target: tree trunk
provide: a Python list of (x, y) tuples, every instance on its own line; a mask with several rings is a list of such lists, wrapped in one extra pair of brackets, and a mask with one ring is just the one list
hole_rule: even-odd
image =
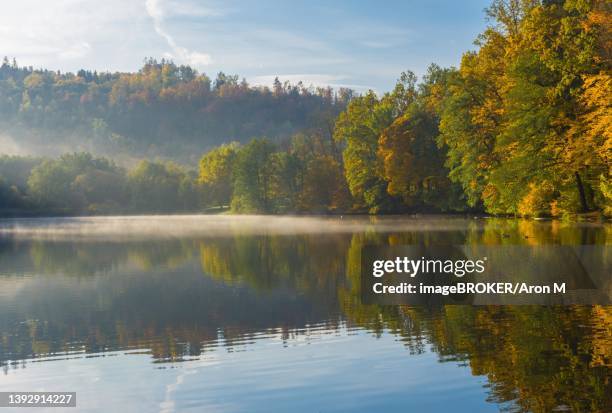
[(581, 212), (588, 212), (588, 207), (586, 199), (585, 192), (582, 180), (578, 172), (575, 172), (575, 178), (579, 193), (581, 205)]

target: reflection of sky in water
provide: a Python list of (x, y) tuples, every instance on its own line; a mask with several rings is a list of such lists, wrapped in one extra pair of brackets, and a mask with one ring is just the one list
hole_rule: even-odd
[(149, 355), (117, 352), (91, 358), (75, 355), (70, 360), (28, 363), (27, 367), (14, 370), (0, 379), (0, 390), (61, 391), (77, 391), (78, 408), (95, 411), (192, 411), (221, 412), (244, 411), (254, 412), (287, 411), (312, 412), (343, 411), (440, 411), (471, 412), (499, 411), (495, 404), (482, 403), (487, 398), (484, 378), (472, 376), (469, 369), (453, 363), (438, 363), (436, 354), (431, 352), (409, 356), (402, 344), (393, 335), (385, 334), (378, 339), (363, 331), (342, 329), (338, 331), (314, 330), (304, 339), (284, 341), (279, 337), (264, 338), (231, 352), (219, 347), (195, 360), (178, 363), (152, 364)]

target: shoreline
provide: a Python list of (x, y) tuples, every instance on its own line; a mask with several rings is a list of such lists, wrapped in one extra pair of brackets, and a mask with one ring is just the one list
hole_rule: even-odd
[(512, 215), (495, 215), (483, 213), (460, 213), (438, 212), (396, 213), (370, 214), (362, 212), (347, 212), (309, 213), (272, 214), (260, 213), (236, 213), (226, 210), (217, 212), (190, 211), (178, 212), (126, 212), (97, 214), (87, 213), (78, 213), (51, 211), (23, 211), (7, 214), (0, 210), (0, 220), (24, 219), (69, 218), (126, 217), (157, 217), (166, 216), (170, 217), (193, 216), (253, 216), (270, 217), (303, 218), (313, 217), (314, 218), (337, 217), (341, 218), (346, 217), (384, 217), (407, 218), (452, 218), (475, 219), (503, 219), (510, 220), (541, 221), (545, 222), (556, 221), (575, 223), (612, 223), (612, 217), (607, 217), (599, 212), (592, 212), (574, 215), (568, 218), (560, 217), (524, 217)]

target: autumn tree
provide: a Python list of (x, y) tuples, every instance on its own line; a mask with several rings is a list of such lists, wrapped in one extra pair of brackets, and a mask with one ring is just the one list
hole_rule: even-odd
[(495, 0), (487, 11), (493, 23), (478, 40), (479, 50), (465, 54), (458, 72), (448, 83), (449, 96), (444, 98), (439, 141), (448, 148), (448, 164), (451, 179), (462, 184), (471, 206), (482, 202), (488, 212), (527, 215), (556, 215), (600, 209), (608, 202), (601, 188), (609, 175), (609, 135), (605, 126), (609, 110), (609, 99), (606, 91), (610, 71), (609, 46), (609, 9), (600, 2), (573, 2), (501, 1)]
[(436, 140), (439, 133), (438, 127), (440, 106), (439, 101), (444, 95), (446, 79), (452, 73), (434, 65), (429, 68), (428, 73), (418, 91), (414, 88), (410, 103), (403, 107), (402, 115), (393, 122), (381, 135), (379, 141), (379, 156), (383, 162), (384, 176), (388, 182), (387, 191), (390, 195), (400, 197), (405, 207), (411, 209), (427, 207), (442, 210), (461, 209), (460, 191), (447, 179), (448, 171), (444, 166), (446, 155), (446, 147), (438, 147)]

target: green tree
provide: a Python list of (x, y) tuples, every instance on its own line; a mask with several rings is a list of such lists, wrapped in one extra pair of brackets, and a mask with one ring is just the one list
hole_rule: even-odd
[(237, 154), (234, 170), (234, 187), (231, 204), (232, 210), (236, 212), (253, 213), (264, 213), (271, 212), (272, 205), (270, 201), (270, 186), (271, 182), (270, 175), (270, 159), (275, 150), (275, 146), (263, 137), (258, 139), (254, 139), (240, 148)]
[(351, 194), (358, 203), (368, 208), (370, 212), (375, 213), (385, 209), (387, 200), (386, 183), (382, 174), (382, 167), (378, 154), (378, 139), (380, 134), (393, 120), (392, 106), (379, 100), (373, 91), (369, 91), (366, 95), (353, 99), (349, 104), (347, 110), (339, 115), (335, 125), (334, 139), (344, 146), (343, 156), (345, 175)]
[(299, 199), (300, 192), (300, 173), (302, 173), (303, 166), (297, 156), (285, 151), (271, 153), (265, 168), (265, 173), (269, 174), (268, 196), (269, 200), (269, 212), (282, 213), (292, 212), (296, 210)]
[(505, 39), (494, 31), (488, 31), (481, 40), (488, 39), (477, 53), (471, 52), (463, 56), (459, 71), (452, 73), (448, 80), (448, 94), (444, 100), (441, 111), (439, 144), (447, 149), (446, 165), (449, 169), (449, 176), (452, 181), (461, 184), (466, 195), (469, 206), (476, 207), (481, 204), (490, 172), (498, 163), (497, 155), (494, 151), (496, 137), (501, 123), (502, 101), (500, 94), (503, 72), (504, 58), (503, 47)]
[(218, 206), (224, 206), (229, 205), (232, 196), (233, 184), (233, 180), (232, 176), (235, 165), (236, 156), (239, 149), (239, 143), (230, 143), (213, 149), (204, 155), (201, 159), (199, 165), (199, 174), (198, 181), (203, 187), (207, 204)]
[(68, 212), (83, 212), (101, 208), (98, 204), (106, 204), (107, 209), (113, 209), (122, 204), (124, 192), (123, 190), (124, 172), (113, 163), (103, 158), (96, 158), (87, 153), (66, 154), (55, 160), (46, 160), (33, 169), (28, 180), (28, 192), (35, 202), (41, 206)]
[(25, 201), (23, 196), (15, 185), (9, 185), (7, 181), (0, 175), (0, 211), (7, 209), (13, 209), (20, 208), (24, 207)]
[(35, 157), (23, 156), (16, 156), (0, 155), (0, 174), (4, 179), (6, 184), (17, 187), (21, 192), (25, 192), (27, 189), (27, 181), (31, 173), (32, 169), (41, 163), (43, 159)]
[(197, 196), (197, 188), (194, 184), (195, 176), (190, 176), (182, 167), (170, 162), (161, 162), (141, 161), (134, 169), (129, 172), (127, 181), (130, 195), (130, 205), (132, 210), (140, 212), (167, 212), (196, 210), (199, 206), (199, 196)]
[(350, 208), (350, 196), (342, 172), (342, 168), (339, 162), (331, 155), (320, 154), (311, 158), (306, 165), (306, 172), (304, 178), (303, 187), (300, 196), (300, 209), (313, 212), (325, 212), (337, 210), (346, 210)]

